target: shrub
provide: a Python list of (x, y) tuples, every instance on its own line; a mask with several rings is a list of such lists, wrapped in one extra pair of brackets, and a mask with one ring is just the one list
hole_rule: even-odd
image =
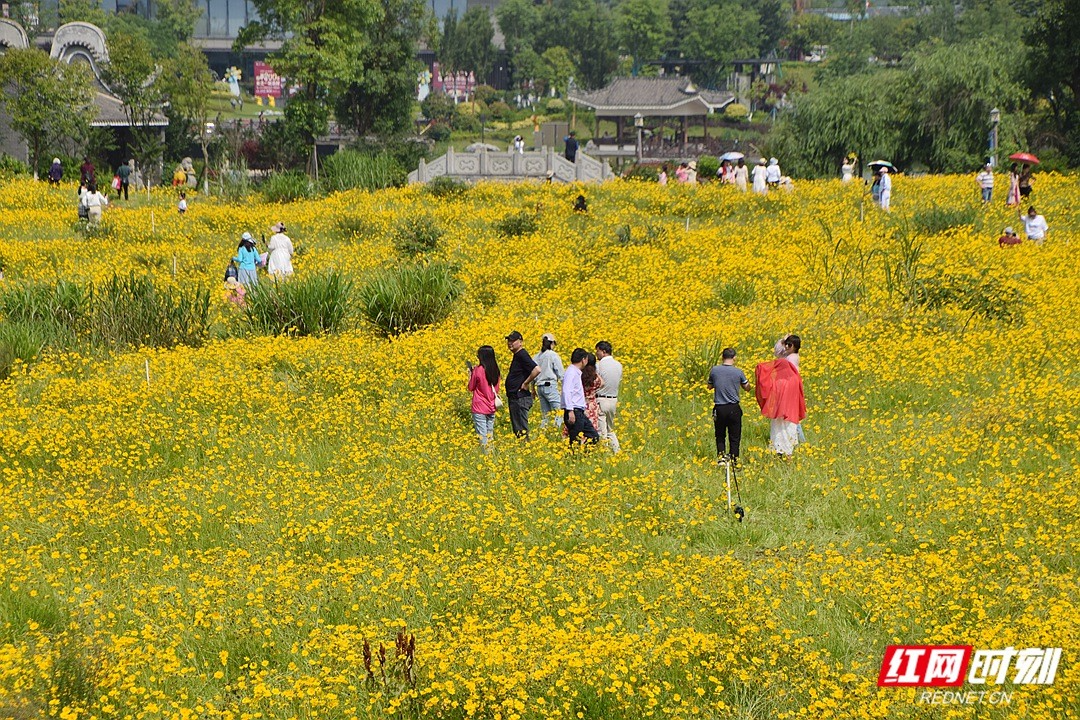
[(563, 100), (556, 98), (551, 98), (546, 104), (545, 109), (545, 113), (553, 115), (557, 115), (563, 113), (567, 107)]
[(657, 182), (659, 174), (659, 166), (636, 164), (629, 168), (623, 175), (623, 179), (650, 182)]
[(478, 84), (474, 90), (474, 95), (475, 99), (478, 103), (482, 103), (489, 106), (493, 100), (497, 97), (498, 91), (492, 86), (484, 84)]
[(439, 121), (448, 121), (454, 116), (455, 105), (451, 99), (443, 93), (430, 93), (421, 103), (421, 110), (424, 116), (430, 120)]
[(28, 164), (14, 157), (7, 155), (0, 155), (0, 177), (6, 178), (16, 176), (31, 174), (31, 170)]
[(0, 312), (6, 321), (15, 323), (36, 324), (51, 324), (59, 328), (65, 328), (76, 333), (83, 329), (89, 310), (90, 295), (85, 287), (61, 279), (56, 285), (35, 284), (13, 288), (0, 295)]
[(949, 229), (964, 226), (973, 226), (980, 210), (975, 206), (969, 205), (946, 207), (932, 204), (928, 208), (918, 210), (912, 215), (911, 222), (924, 233), (934, 235)]
[(756, 290), (753, 282), (747, 280), (735, 279), (718, 284), (714, 290), (715, 297), (719, 304), (728, 306), (737, 305), (746, 306), (752, 304), (756, 298)]
[(721, 361), (721, 351), (725, 346), (721, 339), (712, 339), (695, 348), (686, 348), (682, 354), (680, 361), (683, 382), (690, 387), (696, 387), (705, 383), (712, 367)]
[(507, 103), (501, 101), (497, 101), (489, 104), (489, 111), (492, 117), (498, 120), (505, 120), (509, 118), (513, 115), (513, 111)]
[(697, 162), (698, 166), (697, 169), (699, 182), (706, 182), (716, 179), (716, 174), (720, 166), (720, 161), (715, 156), (707, 155), (699, 158)]
[(16, 362), (27, 364), (32, 363), (52, 339), (47, 329), (41, 325), (21, 322), (2, 322), (0, 326), (0, 381), (5, 380), (10, 376)]
[(451, 137), (452, 131), (448, 123), (440, 121), (432, 124), (427, 131), (427, 136), (436, 142), (441, 142), (447, 140)]
[(410, 258), (435, 250), (443, 234), (442, 230), (430, 216), (414, 216), (405, 220), (397, 229), (394, 239), (394, 246), (401, 255)]
[(460, 181), (448, 176), (441, 176), (435, 178), (428, 183), (425, 188), (427, 192), (437, 198), (449, 198), (464, 194), (469, 188), (466, 182)]
[(749, 115), (749, 108), (739, 103), (732, 103), (727, 106), (724, 111), (724, 115), (728, 120), (737, 121), (745, 120)]
[(359, 293), (360, 311), (367, 321), (385, 335), (396, 335), (440, 322), (449, 316), (464, 290), (463, 284), (454, 276), (450, 267), (443, 263), (430, 263), (388, 268), (378, 273)]
[(481, 133), (481, 124), (477, 116), (471, 114), (461, 113), (456, 113), (452, 121), (452, 128), (456, 131), (466, 133)]
[(170, 289), (158, 290), (150, 277), (138, 277), (132, 274), (126, 278), (115, 276), (100, 286), (90, 286), (90, 313), (87, 321), (90, 342), (109, 347), (133, 346), (170, 347), (178, 345), (198, 346), (208, 337), (210, 324), (210, 292), (201, 285), (193, 290)]
[(268, 202), (283, 203), (293, 202), (297, 200), (313, 197), (316, 193), (316, 188), (310, 178), (303, 171), (292, 170), (272, 174), (263, 182), (261, 189)]
[(353, 285), (351, 280), (334, 269), (325, 273), (282, 281), (266, 280), (249, 289), (245, 299), (245, 316), (249, 326), (257, 332), (278, 335), (305, 336), (320, 335), (337, 332), (345, 328), (351, 306)]
[(629, 246), (647, 245), (663, 239), (666, 235), (666, 229), (661, 225), (647, 222), (641, 227), (634, 227), (628, 224), (621, 225), (616, 228), (614, 240), (618, 245)]
[(390, 155), (383, 153), (372, 155), (354, 151), (346, 150), (330, 156), (323, 164), (320, 175), (320, 184), (326, 192), (338, 192), (357, 188), (371, 191), (398, 186), (404, 183), (407, 174), (403, 167)]
[(493, 228), (499, 233), (505, 236), (514, 237), (535, 233), (539, 227), (539, 222), (538, 217), (534, 213), (526, 211), (521, 211), (516, 213), (509, 215), (494, 223)]

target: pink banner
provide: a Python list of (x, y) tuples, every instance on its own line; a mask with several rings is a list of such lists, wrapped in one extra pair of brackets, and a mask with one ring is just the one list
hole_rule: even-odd
[(254, 64), (254, 69), (255, 95), (266, 97), (268, 96), (278, 98), (282, 96), (282, 81), (280, 77), (267, 62), (257, 61)]

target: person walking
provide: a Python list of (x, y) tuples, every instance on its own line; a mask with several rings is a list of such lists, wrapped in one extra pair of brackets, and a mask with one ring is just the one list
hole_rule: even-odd
[(588, 353), (586, 363), (582, 370), (581, 379), (586, 401), (585, 409), (586, 415), (594, 429), (598, 428), (600, 412), (597, 394), (603, 386), (603, 381), (597, 373), (597, 360), (594, 354)]
[[(556, 340), (553, 334), (546, 333), (542, 335), (542, 350), (532, 358), (540, 369), (539, 374), (536, 379), (537, 396), (540, 402), (541, 416), (540, 431), (544, 430), (548, 423), (550, 414), (561, 410), (561, 395), (559, 389), (559, 385), (564, 373), (564, 367), (561, 358), (555, 349)], [(551, 422), (554, 426), (557, 422), (552, 418)]]
[[(763, 416), (770, 419), (770, 449), (782, 457), (789, 458), (798, 444), (798, 425), (806, 416), (805, 400), (801, 376), (795, 364), (781, 354), (772, 361), (758, 364), (755, 371), (756, 379), (756, 397)], [(783, 353), (783, 344), (778, 352)]]
[(613, 357), (613, 349), (610, 342), (603, 340), (595, 344), (597, 363), (597, 373), (602, 381), (602, 387), (597, 393), (597, 400), (599, 408), (599, 421), (596, 428), (601, 438), (605, 440), (613, 453), (619, 453), (620, 445), (615, 430), (615, 423), (618, 407), (618, 398), (623, 375), (623, 365)]
[(501, 376), (494, 349), (489, 345), (478, 347), (477, 354), (478, 363), (475, 367), (468, 363), (470, 374), (467, 389), (472, 393), (471, 412), (475, 429), (478, 435), (481, 447), (487, 452), (493, 435), (495, 412), (499, 404), (498, 393)]
[(749, 171), (743, 158), (740, 157), (734, 170), (734, 182), (738, 190), (742, 192), (747, 192)]
[(63, 170), (61, 162), (58, 157), (54, 157), (47, 175), (49, 184), (53, 186), (58, 186), (63, 176)]
[(96, 182), (95, 167), (88, 157), (84, 157), (84, 161), (80, 168), (80, 181), (88, 187), (92, 186), (96, 186)]
[(986, 163), (983, 168), (976, 176), (976, 183), (980, 189), (982, 202), (987, 204), (991, 202), (994, 184), (994, 178), (993, 169), (990, 163)]
[(888, 167), (883, 166), (880, 171), (880, 206), (885, 212), (890, 212), (892, 182)]
[(698, 183), (697, 162), (692, 160), (688, 164), (686, 174), (685, 183), (689, 185), (697, 185)]
[(572, 352), (570, 368), (568, 367), (564, 376), (561, 400), (564, 410), (564, 425), (567, 431), (571, 452), (580, 441), (590, 445), (598, 442), (600, 436), (586, 415), (586, 399), (582, 379), (582, 372), (588, 360), (588, 354), (584, 348), (577, 348)]
[(529, 440), (529, 424), (528, 415), (533, 403), (533, 390), (530, 386), (540, 374), (540, 368), (523, 346), (523, 335), (514, 329), (506, 338), (508, 348), (513, 356), (505, 382), (505, 387), (512, 429), (515, 436)]
[(565, 150), (564, 155), (565, 159), (573, 163), (576, 162), (576, 156), (579, 148), (579, 144), (576, 138), (576, 132), (571, 130), (565, 140)]
[(260, 258), (252, 235), (248, 232), (244, 232), (235, 255), (232, 259), (238, 266), (238, 281), (248, 289), (258, 284), (258, 278), (256, 268)]
[(766, 179), (767, 175), (766, 160), (761, 158), (752, 173), (753, 191), (758, 194), (767, 194), (767, 183)]
[(766, 169), (766, 182), (769, 187), (774, 188), (779, 186), (782, 175), (781, 169), (778, 163), (778, 159), (774, 157), (769, 159), (769, 163)]
[(525, 149), (525, 141), (521, 135), (515, 135), (513, 142), (513, 152), (523, 156)]
[(97, 224), (101, 222), (103, 209), (108, 205), (108, 197), (99, 192), (96, 185), (90, 184), (82, 199), (82, 203), (87, 209), (87, 218), (90, 223)]
[(1018, 187), (1020, 197), (1025, 200), (1031, 195), (1032, 189), (1032, 182), (1033, 168), (1025, 163), (1021, 168), (1018, 179)]
[(728, 458), (737, 465), (740, 452), (743, 413), (740, 402), (739, 388), (750, 391), (750, 385), (743, 371), (735, 366), (736, 351), (729, 347), (722, 350), (722, 362), (711, 369), (708, 380), (708, 386), (714, 394), (713, 420), (717, 459)]
[(1049, 228), (1047, 222), (1043, 216), (1037, 213), (1034, 206), (1030, 206), (1026, 215), (1021, 214), (1021, 219), (1024, 224), (1025, 234), (1028, 240), (1033, 242), (1038, 245), (1042, 245), (1045, 239)]
[(285, 234), (286, 230), (285, 226), (281, 221), (270, 227), (272, 234), (267, 246), (268, 253), (267, 272), (271, 277), (278, 277), (285, 278), (290, 276), (294, 273), (291, 259), (294, 253), (294, 247), (290, 238)]
[(122, 194), (125, 201), (129, 199), (129, 189), (131, 170), (130, 164), (122, 163), (118, 168), (116, 174), (120, 182), (117, 189), (118, 201)]
[(661, 186), (666, 186), (668, 182), (668, 166), (665, 164), (663, 164), (658, 175), (658, 184)]
[(1013, 163), (1010, 168), (1009, 175), (1009, 189), (1007, 194), (1006, 205), (1010, 207), (1014, 207), (1019, 206), (1021, 201), (1020, 186), (1020, 175), (1017, 168), (1017, 164)]

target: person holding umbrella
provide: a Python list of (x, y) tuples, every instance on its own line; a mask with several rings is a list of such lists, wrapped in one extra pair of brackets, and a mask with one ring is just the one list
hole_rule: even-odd
[(1020, 152), (1009, 155), (1009, 159), (1023, 164), (1018, 177), (1019, 198), (1025, 199), (1030, 196), (1032, 187), (1032, 180), (1033, 166), (1039, 163), (1039, 159), (1035, 155), (1025, 152)]

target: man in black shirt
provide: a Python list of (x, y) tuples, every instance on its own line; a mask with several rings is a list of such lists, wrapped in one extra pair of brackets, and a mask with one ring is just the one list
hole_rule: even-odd
[(570, 131), (568, 135), (565, 139), (565, 158), (571, 162), (575, 162), (577, 153), (579, 148), (579, 144), (577, 140), (575, 131)]
[(513, 356), (504, 384), (512, 428), (515, 435), (528, 440), (528, 417), (533, 401), (534, 383), (540, 372), (540, 368), (524, 348), (522, 334), (515, 330), (506, 337), (508, 348)]

